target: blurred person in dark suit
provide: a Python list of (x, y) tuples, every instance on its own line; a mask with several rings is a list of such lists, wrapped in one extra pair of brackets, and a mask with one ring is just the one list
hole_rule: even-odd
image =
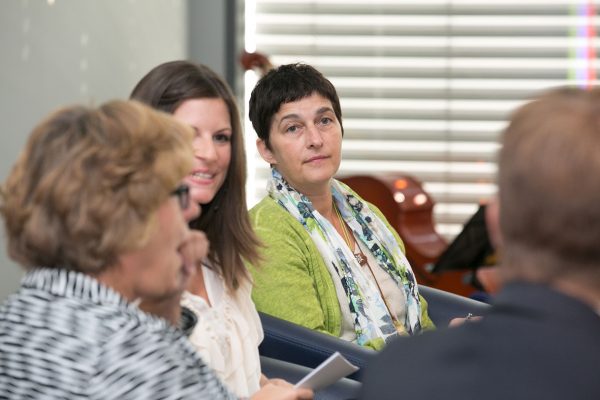
[(499, 156), (499, 198), (496, 227), (500, 232), (491, 232), (502, 253), (499, 271), (503, 286), (488, 314), (480, 320), (454, 328), (394, 341), (367, 367), (362, 394), (363, 399), (438, 399), (600, 399), (600, 380), (596, 369), (600, 356), (600, 180), (600, 89), (586, 91), (574, 88), (560, 88), (548, 92), (517, 110), (504, 133), (502, 149)]

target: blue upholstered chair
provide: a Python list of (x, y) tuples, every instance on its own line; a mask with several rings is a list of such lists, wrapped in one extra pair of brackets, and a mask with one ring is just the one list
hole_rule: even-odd
[[(369, 359), (376, 354), (374, 351), (336, 337), (311, 330), (302, 326), (262, 313), (260, 315), (265, 335), (264, 339), (258, 350), (263, 357), (287, 362), (314, 369), (334, 352), (338, 351), (353, 364), (361, 368), (365, 366)], [(428, 302), (430, 316), (438, 328), (446, 327), (451, 319), (455, 317), (463, 317), (470, 313), (474, 315), (484, 315), (489, 305), (468, 298), (425, 286), (420, 285), (420, 292)], [(360, 381), (360, 370), (347, 378)]]

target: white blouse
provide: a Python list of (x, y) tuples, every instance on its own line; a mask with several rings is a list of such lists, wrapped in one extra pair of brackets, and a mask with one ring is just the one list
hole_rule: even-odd
[(192, 310), (197, 317), (198, 321), (189, 339), (206, 363), (212, 367), (228, 388), (241, 397), (248, 397), (254, 394), (260, 387), (261, 370), (258, 347), (263, 339), (263, 332), (260, 320), (251, 296), (252, 285), (250, 281), (244, 280), (234, 294), (227, 290), (221, 277), (208, 267), (203, 266), (202, 271), (210, 305), (201, 297), (188, 292), (183, 293), (181, 304)]

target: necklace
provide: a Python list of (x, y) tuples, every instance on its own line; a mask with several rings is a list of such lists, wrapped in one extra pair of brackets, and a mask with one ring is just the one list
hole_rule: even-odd
[(333, 201), (333, 206), (339, 222), (341, 225), (344, 240), (352, 252), (355, 258), (361, 267), (367, 266), (372, 277), (372, 280), (375, 284), (386, 308), (398, 333), (402, 335), (406, 333), (406, 332), (403, 326), (397, 318), (391, 311), (391, 309), (387, 301), (370, 265), (368, 262), (366, 257), (359, 248), (358, 253), (353, 252), (353, 241), (351, 241), (350, 236), (347, 230), (346, 225), (336, 204)]
[(354, 241), (350, 239), (350, 235), (347, 229), (345, 221), (344, 221), (338, 208), (333, 201), (333, 207), (337, 216), (339, 222), (341, 226), (344, 240), (353, 254), (358, 263), (364, 267), (367, 263), (367, 259), (359, 248), (358, 254), (354, 252)]

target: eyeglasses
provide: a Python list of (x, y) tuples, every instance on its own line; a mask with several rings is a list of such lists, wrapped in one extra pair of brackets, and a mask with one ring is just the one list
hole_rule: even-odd
[(179, 185), (176, 189), (171, 192), (171, 195), (174, 195), (178, 197), (178, 201), (180, 206), (182, 210), (184, 210), (188, 208), (190, 203), (190, 191), (189, 186), (182, 184), (183, 185)]

